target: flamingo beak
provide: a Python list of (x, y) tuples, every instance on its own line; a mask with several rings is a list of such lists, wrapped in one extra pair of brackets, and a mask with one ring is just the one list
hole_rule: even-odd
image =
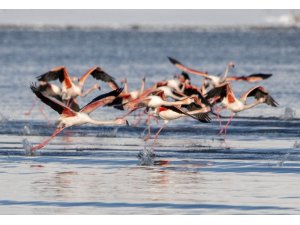
[(126, 120), (126, 126), (130, 126), (128, 120)]

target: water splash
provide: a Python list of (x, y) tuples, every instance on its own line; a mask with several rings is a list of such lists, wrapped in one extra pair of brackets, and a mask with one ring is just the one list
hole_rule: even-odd
[(294, 146), (293, 144), (293, 148), (300, 148), (300, 141), (295, 141)]
[(155, 156), (155, 152), (154, 154), (153, 148), (150, 148), (146, 146), (144, 146), (144, 149), (140, 151), (138, 155), (139, 163), (140, 166), (153, 166), (155, 161), (154, 162)]
[(0, 114), (0, 123), (4, 123), (8, 122), (8, 118), (1, 113)]
[(290, 120), (294, 118), (295, 118), (296, 114), (296, 111), (293, 109), (289, 107), (286, 107), (283, 115), (280, 116), (281, 119), (286, 120)]
[(23, 130), (23, 135), (30, 135), (31, 134), (31, 130), (29, 126), (28, 125), (24, 125)]
[(25, 155), (28, 156), (34, 156), (35, 154), (36, 153), (31, 150), (32, 148), (32, 144), (26, 139), (28, 138), (25, 138), (22, 140), (23, 148), (25, 151)]

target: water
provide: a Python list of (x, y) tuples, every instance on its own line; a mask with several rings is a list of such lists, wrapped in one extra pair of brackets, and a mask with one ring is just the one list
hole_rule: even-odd
[[(24, 29), (0, 28), (0, 87), (1, 103), (0, 126), (0, 214), (300, 214), (300, 173), (299, 86), (300, 30), (291, 28), (265, 29), (181, 30), (157, 31), (153, 30), (67, 29)], [(280, 105), (277, 109), (262, 105), (241, 113), (234, 119), (228, 131), (226, 144), (218, 134), (218, 123), (214, 117), (212, 124), (199, 124), (189, 119), (173, 121), (162, 132), (152, 154), (152, 140), (145, 144), (143, 140), (145, 127), (144, 120), (136, 127), (99, 127), (88, 125), (67, 129), (36, 154), (32, 156), (24, 150), (41, 141), (53, 132), (57, 113), (45, 106), (43, 115), (40, 110), (44, 105), (40, 102), (29, 117), (25, 115), (35, 99), (29, 88), (35, 77), (58, 65), (66, 65), (70, 74), (78, 76), (96, 64), (120, 81), (127, 76), (131, 89), (139, 88), (141, 77), (146, 76), (148, 87), (157, 80), (170, 78), (179, 71), (169, 63), (166, 56), (171, 56), (190, 66), (216, 74), (222, 72), (227, 62), (234, 61), (238, 67), (231, 73), (245, 75), (257, 72), (273, 72), (273, 77), (261, 83)], [(112, 119), (124, 113), (110, 108), (100, 108), (91, 117), (102, 120)], [(256, 84), (233, 83), (237, 96)], [(101, 82), (102, 89), (79, 101), (82, 106), (98, 94), (110, 90)], [(158, 124), (152, 121), (152, 137), (162, 123)], [(191, 74), (193, 83), (200, 83), (201, 79)], [(87, 83), (87, 88), (95, 83), (91, 77)], [(154, 161), (170, 162), (159, 166)], [(135, 116), (130, 116), (128, 121), (133, 122)], [(228, 118), (222, 118), (224, 124)], [(230, 116), (224, 111), (223, 116)]]

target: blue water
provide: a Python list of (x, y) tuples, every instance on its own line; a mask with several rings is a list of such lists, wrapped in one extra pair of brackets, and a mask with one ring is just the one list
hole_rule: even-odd
[[(63, 29), (0, 28), (0, 87), (1, 103), (0, 126), (0, 214), (300, 214), (300, 148), (299, 87), (300, 29), (290, 28), (208, 29), (188, 30), (176, 29), (164, 31), (140, 30), (87, 29), (81, 28)], [(24, 139), (33, 144), (38, 143), (51, 134), (58, 115), (45, 105), (44, 111), (50, 121), (49, 125), (37, 106), (30, 116), (25, 116), (35, 98), (28, 87), (34, 78), (55, 66), (66, 65), (71, 75), (79, 76), (93, 66), (99, 65), (119, 82), (127, 76), (130, 90), (139, 89), (141, 77), (146, 76), (148, 87), (158, 80), (169, 79), (179, 71), (167, 61), (167, 56), (171, 56), (194, 68), (216, 74), (223, 72), (227, 63), (232, 60), (237, 64), (231, 75), (245, 75), (257, 72), (274, 73), (271, 78), (261, 83), (280, 105), (277, 109), (263, 105), (241, 113), (234, 119), (228, 131), (226, 142), (218, 134), (218, 123), (214, 117), (212, 124), (200, 124), (188, 118), (170, 122), (167, 128), (163, 130), (155, 150), (157, 160), (169, 160), (170, 164), (162, 166), (141, 166), (138, 153), (152, 146), (152, 141), (144, 142), (145, 129), (144, 118), (138, 127), (99, 127), (88, 125), (71, 128), (53, 140), (35, 156), (26, 156), (22, 143)], [(124, 113), (110, 108), (100, 108), (92, 114), (93, 118), (102, 120), (116, 118)], [(237, 96), (257, 84), (240, 83), (232, 83)], [(99, 83), (102, 88), (101, 92), (95, 92), (80, 101), (81, 106), (100, 93), (111, 90), (105, 84)], [(152, 135), (161, 126), (152, 121)], [(201, 78), (191, 75), (193, 83), (200, 84)], [(94, 79), (88, 78), (87, 88), (95, 83)], [(133, 121), (136, 116), (129, 116), (129, 122)], [(228, 118), (222, 118), (224, 124)], [(222, 114), (228, 116), (228, 111)]]

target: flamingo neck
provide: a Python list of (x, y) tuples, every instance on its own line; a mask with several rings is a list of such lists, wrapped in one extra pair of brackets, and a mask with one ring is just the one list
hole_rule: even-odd
[(143, 78), (140, 90), (140, 94), (144, 92), (145, 86), (145, 80)]
[(125, 93), (129, 93), (129, 89), (127, 80), (125, 80), (124, 84), (124, 88), (123, 92)]
[(223, 76), (221, 80), (224, 81), (226, 80), (224, 79), (226, 79), (228, 74), (230, 70), (230, 66), (228, 65), (227, 65)]
[[(95, 90), (92, 86), (91, 88), (86, 91), (82, 93), (81, 93), (80, 97), (85, 97), (86, 96)], [(81, 89), (82, 91), (82, 88)]]

